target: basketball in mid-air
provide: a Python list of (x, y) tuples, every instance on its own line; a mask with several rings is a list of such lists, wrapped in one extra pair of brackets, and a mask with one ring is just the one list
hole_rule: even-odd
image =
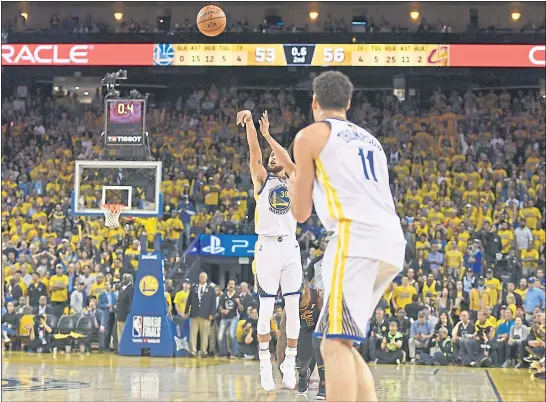
[(213, 5), (209, 5), (202, 8), (197, 15), (196, 22), (197, 22), (197, 26), (200, 32), (207, 36), (212, 37), (220, 35), (224, 30), (226, 26), (227, 22), (226, 16), (224, 12), (220, 7)]

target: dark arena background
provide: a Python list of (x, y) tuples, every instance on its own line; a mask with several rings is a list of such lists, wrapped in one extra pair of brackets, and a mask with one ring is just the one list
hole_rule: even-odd
[[(289, 149), (298, 131), (312, 122), (312, 79), (329, 68), (349, 75), (355, 88), (347, 118), (377, 136), (388, 157), (391, 190), (407, 244), (404, 269), (386, 291), (373, 316), (365, 343), (354, 345), (371, 367), (380, 401), (544, 401), (545, 173), (545, 7), (543, 2), (212, 2), (224, 11), (228, 25), (218, 37), (207, 37), (197, 30), (196, 17), (205, 2), (2, 2), (1, 222), (2, 228), (2, 401), (145, 401), (316, 400), (320, 385), (317, 371), (311, 374), (306, 395), (280, 387), (280, 374), (273, 359), (276, 390), (265, 393), (260, 386), (256, 326), (259, 303), (253, 272), (255, 207), (245, 129), (236, 125), (236, 113), (249, 109), (256, 125), (264, 110), (268, 112), (272, 137)], [(316, 214), (297, 229), (303, 268), (323, 252), (326, 234)], [(278, 298), (272, 322), (272, 353), (278, 338), (284, 300)], [(206, 312), (192, 292), (204, 288), (211, 307)], [(238, 295), (237, 308), (225, 303), (227, 287)], [(271, 153), (260, 135), (264, 158)]]

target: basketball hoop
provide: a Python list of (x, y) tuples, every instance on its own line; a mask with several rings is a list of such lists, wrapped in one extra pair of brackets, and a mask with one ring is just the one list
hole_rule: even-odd
[(120, 215), (124, 206), (121, 204), (104, 204), (100, 207), (103, 211), (105, 218), (105, 226), (109, 228), (115, 228), (119, 227), (119, 221)]

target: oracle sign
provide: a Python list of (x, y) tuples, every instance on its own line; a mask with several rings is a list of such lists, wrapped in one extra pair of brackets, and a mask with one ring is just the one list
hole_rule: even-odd
[(534, 65), (545, 66), (546, 64), (546, 46), (533, 46), (529, 51), (529, 59)]
[(63, 45), (41, 44), (39, 45), (2, 45), (2, 63), (8, 65), (78, 65), (87, 64), (89, 61), (88, 52), (89, 54), (90, 45), (81, 44), (77, 45)]
[(449, 65), (452, 67), (480, 67), (503, 68), (543, 68), (545, 65), (545, 54), (546, 46), (542, 45), (494, 44), (456, 44), (450, 46)]

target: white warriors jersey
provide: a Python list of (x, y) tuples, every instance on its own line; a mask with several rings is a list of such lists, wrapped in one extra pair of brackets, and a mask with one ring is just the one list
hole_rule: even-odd
[(401, 268), (404, 260), (405, 248), (405, 241), (401, 227), (400, 220), (395, 211), (395, 207), (389, 184), (387, 157), (380, 142), (371, 134), (362, 128), (348, 121), (337, 119), (326, 119), (332, 128), (328, 141), (315, 162), (316, 168), (316, 176), (313, 192), (313, 199), (316, 211), (325, 229), (337, 235), (337, 242), (345, 256), (377, 259)]
[(255, 233), (259, 235), (270, 236), (295, 236), (297, 223), (290, 210), (290, 200), (288, 196), (287, 180), (281, 180), (277, 175), (268, 174), (262, 187), (256, 196), (255, 227)]

